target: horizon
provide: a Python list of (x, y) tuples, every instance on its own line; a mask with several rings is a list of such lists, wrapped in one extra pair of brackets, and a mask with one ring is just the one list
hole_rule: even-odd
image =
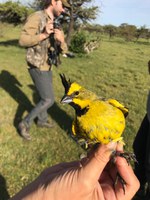
[(100, 12), (97, 18), (94, 22), (95, 24), (95, 22), (102, 25), (106, 25), (111, 24), (117, 26), (122, 25), (120, 24), (126, 23), (130, 25), (134, 25), (137, 27), (146, 26), (146, 28), (150, 28), (150, 20), (149, 22), (150, 16), (150, 11), (149, 13), (150, 7), (150, 1), (148, 0), (143, 0), (141, 5), (141, 0), (121, 0), (123, 1), (117, 0), (107, 0), (104, 1), (100, 0), (96, 0), (91, 4), (91, 6), (94, 2), (96, 6), (99, 6), (100, 10)]
[[(126, 23), (130, 25), (134, 25), (138, 28), (144, 26), (149, 29), (150, 29), (150, 21), (149, 23), (150, 15), (150, 11), (149, 13), (150, 7), (150, 0), (143, 0), (141, 5), (141, 0), (122, 0), (120, 3), (120, 0), (110, 0), (104, 0), (106, 1), (98, 0), (94, 0), (90, 3), (85, 3), (85, 6), (89, 7), (92, 6), (98, 6), (100, 11), (97, 16), (95, 20), (90, 20), (90, 22), (94, 24), (105, 25), (110, 25), (119, 26), (124, 23)], [(28, 3), (32, 3), (34, 1), (32, 0), (20, 0), (19, 2), (24, 5), (28, 5)], [(7, 1), (8, 0), (0, 0), (0, 3), (3, 3)], [(16, 0), (12, 0), (13, 2), (18, 1)]]

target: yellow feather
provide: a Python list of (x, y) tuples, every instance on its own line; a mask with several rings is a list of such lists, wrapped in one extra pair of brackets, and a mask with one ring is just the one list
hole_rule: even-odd
[(123, 113), (118, 109), (110, 105), (106, 102), (105, 102), (98, 100), (90, 103), (89, 109), (85, 115), (77, 116), (77, 121), (79, 122), (75, 125), (73, 126), (78, 126), (78, 127), (79, 132), (75, 134), (79, 136), (80, 137), (84, 136), (83, 137), (87, 139), (106, 144), (121, 137), (122, 134), (125, 127), (125, 119)]
[(76, 83), (72, 83), (71, 87), (69, 88), (68, 95), (72, 94), (73, 92), (78, 91), (82, 88), (81, 87), (80, 85)]

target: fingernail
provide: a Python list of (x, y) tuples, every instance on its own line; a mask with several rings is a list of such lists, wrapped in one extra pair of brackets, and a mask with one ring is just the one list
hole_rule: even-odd
[(111, 142), (107, 144), (107, 148), (111, 149), (109, 150), (114, 150), (116, 148), (117, 144), (118, 143), (111, 141), (113, 142)]
[(118, 152), (119, 151), (123, 151), (123, 144), (120, 142), (118, 142), (117, 147)]

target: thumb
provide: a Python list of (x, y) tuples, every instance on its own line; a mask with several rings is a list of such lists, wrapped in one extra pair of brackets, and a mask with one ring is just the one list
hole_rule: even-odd
[(81, 169), (81, 173), (80, 173), (82, 181), (83, 180), (87, 180), (85, 181), (89, 183), (88, 184), (92, 185), (92, 186), (96, 184), (99, 179), (100, 176), (108, 162), (109, 162), (112, 152), (116, 150), (117, 143), (111, 142), (107, 145), (101, 144), (86, 163)]

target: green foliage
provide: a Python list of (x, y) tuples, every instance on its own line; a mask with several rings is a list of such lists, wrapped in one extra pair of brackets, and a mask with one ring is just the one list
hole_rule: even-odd
[(77, 33), (73, 35), (75, 36), (73, 36), (71, 41), (70, 50), (76, 53), (85, 53), (84, 50), (84, 45), (86, 41), (86, 37), (84, 33), (82, 32), (77, 32)]
[(117, 27), (112, 25), (105, 25), (104, 28), (105, 33), (109, 34), (109, 38), (111, 39), (112, 37), (116, 35), (117, 31)]
[[(84, 24), (93, 19), (96, 19), (96, 17), (98, 13), (99, 10), (97, 6), (89, 6), (88, 8), (88, 3), (90, 3), (93, 1), (91, 0), (73, 0), (75, 1), (69, 0), (70, 4), (71, 4), (71, 8), (68, 12), (70, 17), (66, 17), (66, 22), (68, 22), (69, 26), (67, 34), (67, 36), (66, 40), (68, 45), (70, 45), (71, 38), (74, 31), (79, 29), (81, 23), (82, 24), (84, 21)], [(86, 3), (86, 7), (84, 6)]]
[(102, 25), (96, 24), (95, 25), (91, 24), (86, 24), (86, 27), (85, 25), (83, 29), (88, 31), (90, 33), (96, 32), (96, 33), (100, 32), (98, 33), (103, 33), (103, 29), (104, 30)]
[(122, 35), (125, 39), (127, 41), (132, 41), (135, 37), (136, 31), (137, 29), (135, 25), (129, 25), (126, 23), (124, 23), (119, 26), (119, 31), (120, 35)]
[(144, 26), (141, 27), (136, 30), (135, 36), (137, 40), (140, 38), (146, 38), (148, 41), (150, 37), (150, 30)]
[(131, 42), (125, 42), (123, 38), (113, 37), (110, 41), (106, 35), (102, 35), (101, 45), (97, 50), (87, 56), (80, 57), (76, 57), (72, 59), (62, 57), (62, 66), (59, 68), (53, 68), (53, 85), (55, 93), (55, 104), (53, 108), (49, 110), (49, 116), (56, 122), (56, 126), (50, 130), (46, 129), (37, 128), (35, 124), (31, 127), (30, 132), (32, 138), (32, 142), (27, 142), (21, 139), (17, 131), (17, 126), (20, 121), (29, 111), (34, 104), (37, 103), (38, 98), (35, 94), (35, 89), (28, 72), (25, 60), (25, 49), (18, 46), (18, 40), (21, 28), (22, 27), (3, 24), (3, 37), (0, 37), (0, 105), (0, 171), (0, 200), (8, 200), (8, 192), (11, 197), (23, 187), (35, 179), (41, 172), (45, 168), (61, 162), (67, 162), (79, 159), (79, 155), (84, 152), (75, 142), (70, 136), (70, 131), (71, 125), (74, 115), (74, 111), (71, 107), (60, 104), (60, 100), (64, 94), (64, 90), (58, 73), (63, 73), (72, 81), (76, 81), (88, 89), (91, 90), (101, 97), (108, 98), (115, 98), (124, 104), (129, 110), (129, 115), (126, 120), (126, 128), (123, 136), (126, 144), (125, 147), (128, 151), (132, 151), (132, 143), (145, 113), (147, 96), (149, 88), (149, 77), (147, 69), (147, 63), (149, 60), (149, 43), (144, 39), (140, 38), (137, 43)]
[(96, 32), (100, 32), (102, 34), (108, 34), (109, 38), (110, 39), (115, 36), (121, 37), (125, 39), (125, 41), (133, 41), (137, 42), (140, 38), (143, 38), (147, 40), (147, 42), (149, 41), (150, 37), (150, 33), (149, 28), (145, 27), (147, 26), (142, 26), (139, 28), (138, 28), (134, 25), (130, 25), (126, 23), (124, 23), (119, 26), (118, 27), (110, 24), (108, 25), (100, 26), (102, 25), (85, 24), (87, 25), (83, 27), (84, 30), (88, 30), (91, 34), (92, 33), (96, 31)]
[(86, 7), (88, 8), (82, 7), (84, 8), (80, 7), (77, 9), (75, 15), (76, 13), (76, 20), (77, 22), (81, 21), (85, 23), (91, 20), (97, 19), (96, 18), (97, 13), (98, 11), (98, 7), (96, 6), (92, 6), (94, 7), (88, 7), (90, 8)]
[(22, 6), (19, 2), (16, 2), (8, 1), (4, 3), (0, 3), (0, 18), (2, 22), (4, 22), (11, 23), (16, 25), (21, 23), (25, 21), (25, 20), (30, 13), (34, 11), (33, 10), (26, 7), (27, 6)]

